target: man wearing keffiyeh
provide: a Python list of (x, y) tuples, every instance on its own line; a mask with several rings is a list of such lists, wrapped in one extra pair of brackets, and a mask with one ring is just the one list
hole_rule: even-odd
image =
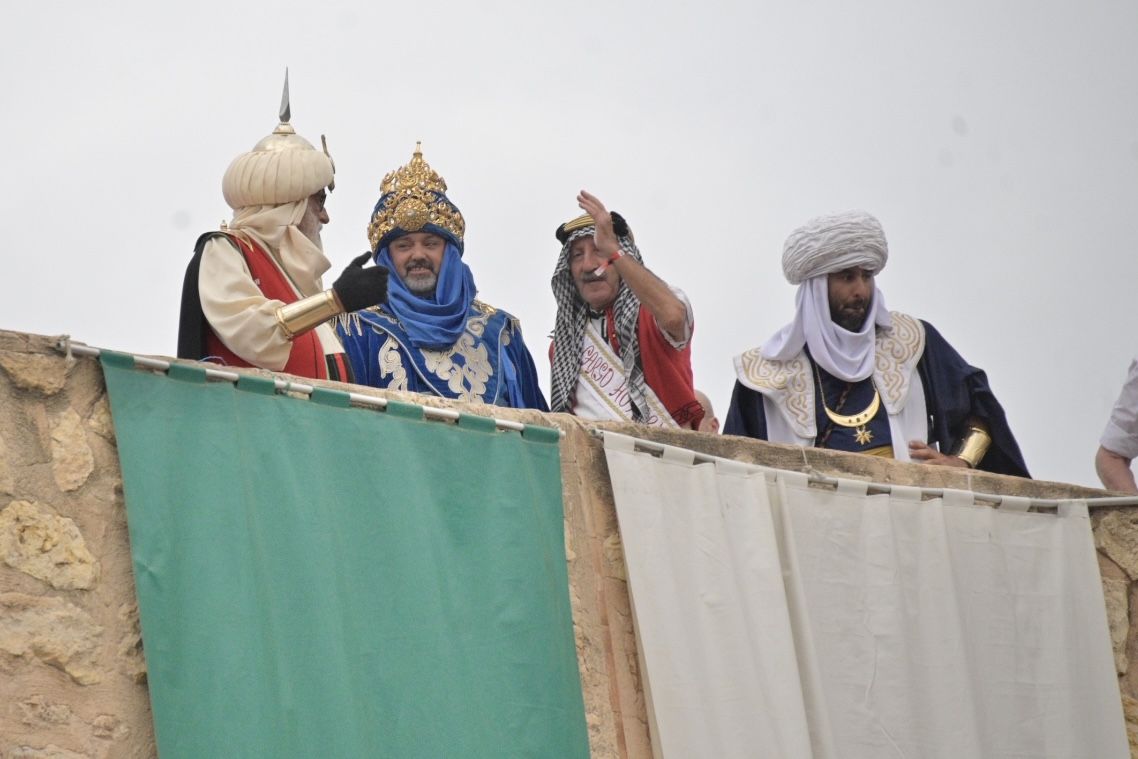
[(690, 359), (690, 343), (694, 324), (691, 307), (685, 295), (646, 269), (627, 223), (619, 214), (608, 212), (599, 199), (584, 190), (576, 198), (585, 214), (561, 225), (555, 234), (563, 246), (550, 283), (558, 306), (552, 347), (551, 410), (569, 412), (590, 419), (631, 421), (657, 426), (696, 429), (704, 412), (694, 392)]
[(988, 385), (985, 372), (969, 365), (930, 324), (905, 314), (888, 310), (875, 278), (887, 264), (888, 246), (879, 220), (861, 210), (834, 215), (817, 217), (791, 233), (784, 246), (782, 265), (787, 281), (799, 287), (795, 318), (761, 345), (735, 358), (736, 383), (724, 428), (725, 434), (744, 435), (770, 441), (864, 453), (931, 464), (974, 468), (1025, 477), (1029, 475), (1003, 410)]

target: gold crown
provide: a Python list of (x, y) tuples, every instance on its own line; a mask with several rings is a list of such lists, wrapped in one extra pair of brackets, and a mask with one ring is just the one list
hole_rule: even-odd
[(417, 142), (411, 161), (406, 165), (387, 174), (381, 185), (381, 194), (368, 229), (368, 237), (373, 250), (378, 250), (381, 242), (393, 231), (416, 232), (428, 225), (439, 227), (454, 237), (461, 248), (465, 227), (463, 216), (446, 195), (447, 183), (422, 159), (421, 142)]

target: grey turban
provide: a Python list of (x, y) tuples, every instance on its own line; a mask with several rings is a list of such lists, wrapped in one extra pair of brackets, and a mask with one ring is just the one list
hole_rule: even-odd
[(792, 232), (785, 241), (782, 261), (783, 271), (790, 284), (797, 285), (817, 275), (833, 273), (856, 266), (877, 273), (884, 269), (888, 256), (888, 247), (881, 224), (875, 217), (865, 211), (850, 211), (840, 214), (816, 217)]

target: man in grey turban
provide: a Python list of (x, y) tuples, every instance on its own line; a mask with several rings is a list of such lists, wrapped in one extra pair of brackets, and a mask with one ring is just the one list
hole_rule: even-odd
[(254, 366), (310, 378), (352, 381), (350, 365), (328, 320), (339, 314), (373, 306), (386, 300), (388, 271), (382, 267), (363, 267), (371, 252), (358, 256), (326, 291), (320, 276), (332, 266), (322, 251), (320, 230), (330, 219), (325, 207), (326, 192), (333, 189), (334, 165), (326, 150), (317, 150), (291, 127), (287, 76), (278, 127), (251, 150), (233, 160), (223, 178), (223, 195), (235, 214), (228, 224), (199, 238), (184, 280), (178, 349), (179, 358), (205, 359), (231, 366)]
[(1027, 477), (1028, 472), (1003, 410), (988, 385), (984, 371), (968, 365), (934, 327), (914, 317), (888, 310), (876, 279), (888, 260), (888, 245), (880, 222), (867, 212), (853, 211), (814, 219), (791, 233), (785, 242), (782, 263), (787, 280), (798, 287), (795, 318), (761, 345), (735, 358), (736, 382), (723, 432), (771, 441), (865, 453), (940, 465), (967, 467)]

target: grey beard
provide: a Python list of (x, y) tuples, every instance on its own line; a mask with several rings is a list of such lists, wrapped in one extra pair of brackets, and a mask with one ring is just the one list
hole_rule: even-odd
[[(437, 275), (428, 271), (429, 277), (420, 277), (412, 278), (409, 276), (406, 282), (407, 288), (411, 293), (419, 297), (423, 297), (434, 296), (437, 284)], [(417, 270), (425, 272), (427, 270)]]

